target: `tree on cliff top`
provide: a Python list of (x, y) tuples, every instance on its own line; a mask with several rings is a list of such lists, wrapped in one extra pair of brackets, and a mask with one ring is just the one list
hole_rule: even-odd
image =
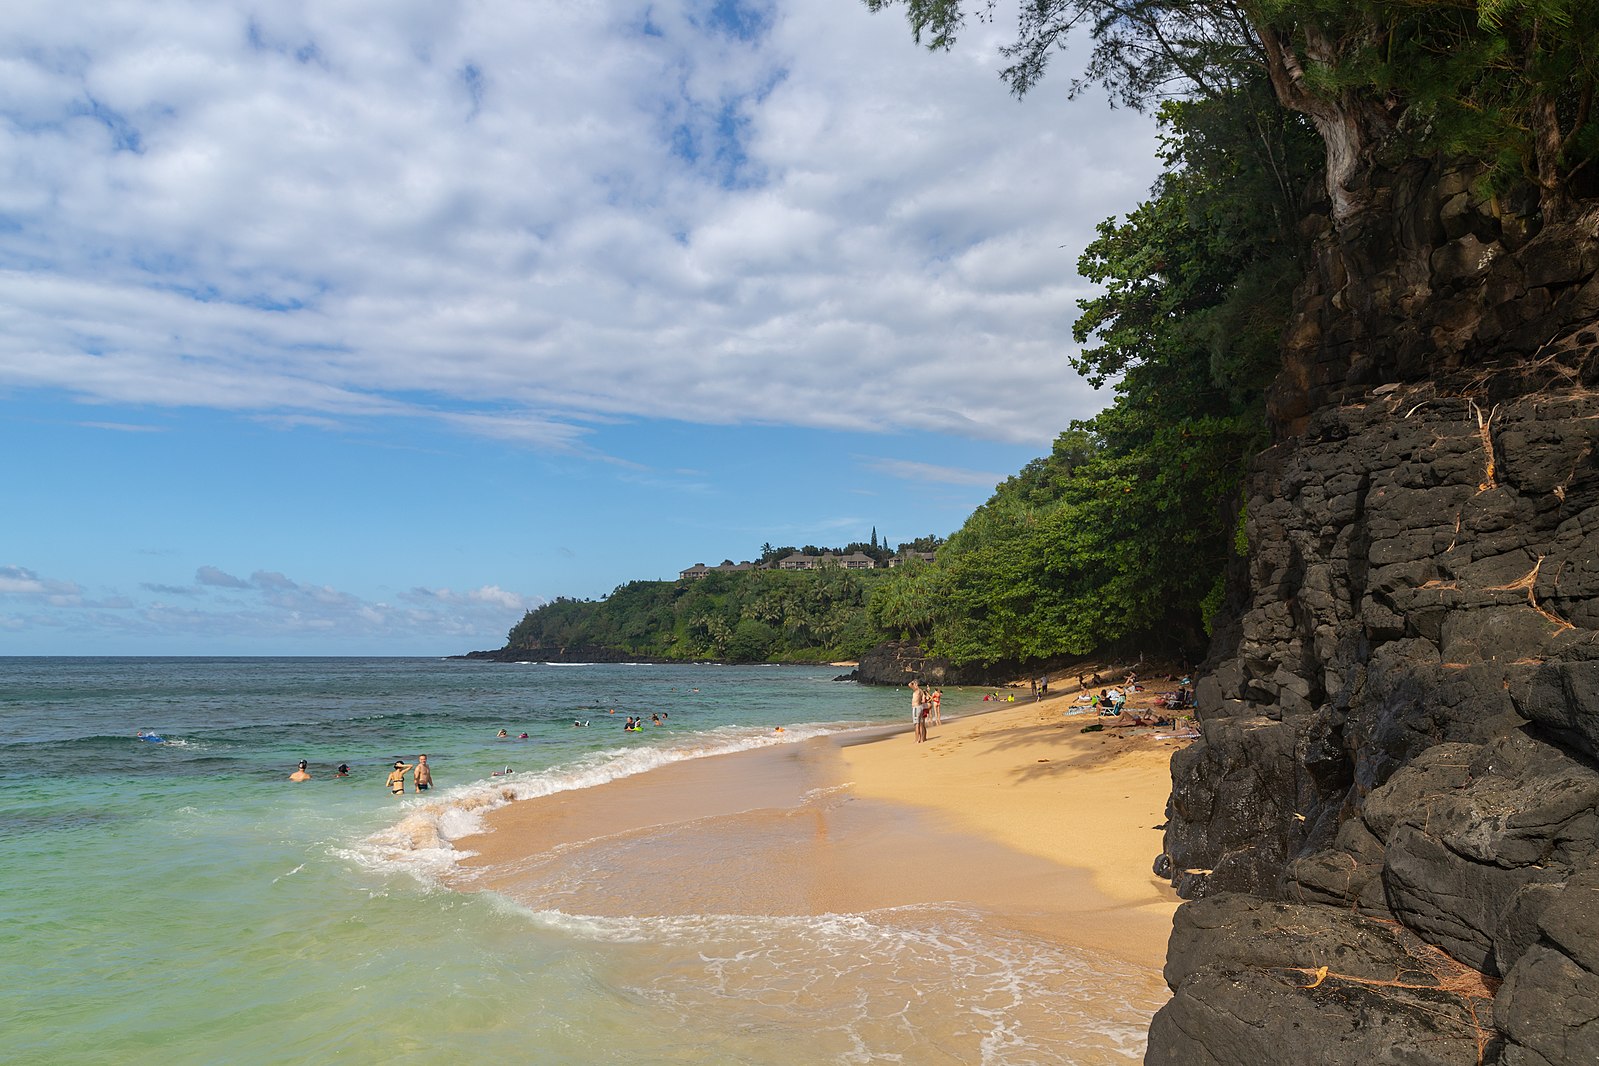
[[(1253, 74), (1266, 76), (1281, 105), (1309, 118), (1325, 145), (1325, 182), (1339, 224), (1359, 216), (1368, 205), (1370, 174), (1378, 167), (1435, 155), (1486, 163), (1501, 183), (1525, 177), (1537, 186), (1546, 216), (1562, 215), (1573, 197), (1599, 194), (1599, 117), (1592, 106), (1599, 77), (1599, 5), (1589, 0), (1031, 0), (1020, 7), (1017, 40), (1003, 51), (1011, 63), (1000, 74), (1018, 95), (1033, 88), (1073, 31), (1087, 32), (1095, 43), (1084, 75), (1069, 84), (1073, 95), (1094, 82), (1104, 86), (1115, 102), (1141, 109), (1164, 97), (1218, 97), (1235, 90)], [(963, 0), (864, 0), (875, 11), (903, 2), (917, 40), (937, 49), (952, 46), (971, 6)], [(978, 4), (978, 18), (993, 18), (994, 1)]]
[(1276, 342), (1300, 274), (1304, 240), (1294, 210), (1271, 193), (1278, 184), (1301, 188), (1316, 170), (1315, 140), (1298, 121), (1284, 122), (1262, 77), (1215, 98), (1165, 102), (1160, 111), (1165, 172), (1150, 199), (1121, 220), (1106, 220), (1079, 262), (1082, 275), (1104, 286), (1102, 294), (1082, 301), (1075, 332), (1084, 347), (1072, 364), (1098, 387), (1114, 381), (1115, 401), (1099, 415), (1060, 434), (1053, 451), (1006, 480), (948, 541), (930, 573), (895, 573), (878, 591), (871, 620), (892, 634), (912, 637), (957, 662), (1034, 661), (1087, 652), (1125, 638), (1152, 638), (1190, 647), (1200, 642), (1206, 604), (1216, 598), (1233, 545), (1236, 494), (1248, 457), (1264, 442), (1262, 390), (1276, 369)]

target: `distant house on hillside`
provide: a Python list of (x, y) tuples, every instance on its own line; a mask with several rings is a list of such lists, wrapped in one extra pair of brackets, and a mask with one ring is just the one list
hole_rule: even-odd
[(754, 569), (754, 565), (748, 562), (733, 563), (729, 560), (714, 567), (709, 567), (702, 563), (698, 563), (680, 572), (680, 580), (694, 580), (702, 578), (713, 572), (728, 572), (745, 571)]
[[(840, 555), (834, 552), (826, 552), (816, 555), (795, 552), (771, 563), (769, 568), (787, 570), (815, 570), (827, 566), (836, 566), (844, 569), (857, 570), (875, 569), (879, 565), (873, 558), (860, 551)], [(756, 564), (748, 562), (733, 563), (728, 561), (716, 566), (708, 566), (701, 562), (679, 572), (679, 580), (698, 580), (712, 573), (745, 571), (761, 568)]]
[(911, 559), (918, 559), (924, 562), (933, 563), (937, 555), (933, 552), (906, 551), (899, 553), (888, 560), (887, 567), (892, 568), (898, 566)]
[(842, 555), (832, 552), (825, 552), (819, 555), (812, 555), (796, 552), (777, 561), (776, 567), (785, 570), (813, 570), (828, 566), (838, 566), (845, 569), (872, 569), (876, 567), (875, 560), (860, 551)]

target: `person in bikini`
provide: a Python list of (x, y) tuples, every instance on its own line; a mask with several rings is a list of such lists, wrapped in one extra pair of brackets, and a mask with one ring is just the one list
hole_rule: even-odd
[(394, 764), (394, 768), (387, 779), (387, 784), (392, 794), (401, 795), (404, 791), (404, 775), (413, 768), (398, 759)]

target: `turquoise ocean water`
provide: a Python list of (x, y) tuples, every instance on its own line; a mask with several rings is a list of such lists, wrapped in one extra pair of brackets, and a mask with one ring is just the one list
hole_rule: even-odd
[[(449, 842), (468, 833), (509, 782), (523, 797), (584, 788), (670, 762), (906, 718), (903, 693), (832, 681), (837, 668), (502, 664), (430, 659), (0, 658), (0, 1061), (11, 1063), (525, 1062), (536, 1063), (1087, 1063), (1136, 1061), (1154, 1005), (1149, 977), (996, 927), (965, 911), (788, 917), (705, 915), (627, 921), (523, 908), (489, 893), (455, 893), (436, 881), (456, 858)], [(435, 767), (435, 793), (396, 800), (381, 785), (391, 761), (423, 752)], [(624, 735), (623, 715), (667, 712), (666, 726)], [(295, 786), (285, 780), (300, 758), (309, 761), (313, 781)], [(937, 1001), (935, 1022), (912, 1008)], [(164, 743), (138, 740), (136, 730), (158, 732)]]

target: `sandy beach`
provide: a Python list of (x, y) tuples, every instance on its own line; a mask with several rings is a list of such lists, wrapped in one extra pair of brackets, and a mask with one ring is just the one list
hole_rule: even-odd
[(1012, 926), (1078, 948), (1107, 953), (1154, 974), (1161, 967), (1175, 896), (1150, 870), (1160, 845), (1171, 751), (1182, 741), (1155, 739), (1171, 729), (1080, 730), (1100, 720), (1080, 709), (1071, 692), (1036, 702), (1022, 689), (1015, 703), (987, 702), (969, 691), (946, 702), (947, 714), (922, 745), (909, 732), (882, 728), (678, 763), (593, 788), (513, 803), (488, 817), (489, 831), (457, 843), (475, 854), (463, 862), (458, 888), (493, 890), (529, 907), (604, 916), (720, 914), (803, 915), (855, 913), (936, 903), (973, 906)]
[(968, 713), (932, 728), (927, 743), (915, 744), (908, 733), (843, 748), (854, 794), (935, 811), (943, 823), (1003, 845), (1019, 855), (1034, 856), (1088, 879), (1087, 887), (1052, 904), (1073, 920), (1064, 940), (1113, 952), (1131, 961), (1161, 966), (1177, 898), (1168, 884), (1153, 874), (1170, 787), (1169, 760), (1180, 740), (1156, 739), (1174, 732), (1168, 728), (1107, 729), (1085, 734), (1082, 727), (1102, 722), (1066, 694), (1034, 702), (1029, 694), (991, 710)]

